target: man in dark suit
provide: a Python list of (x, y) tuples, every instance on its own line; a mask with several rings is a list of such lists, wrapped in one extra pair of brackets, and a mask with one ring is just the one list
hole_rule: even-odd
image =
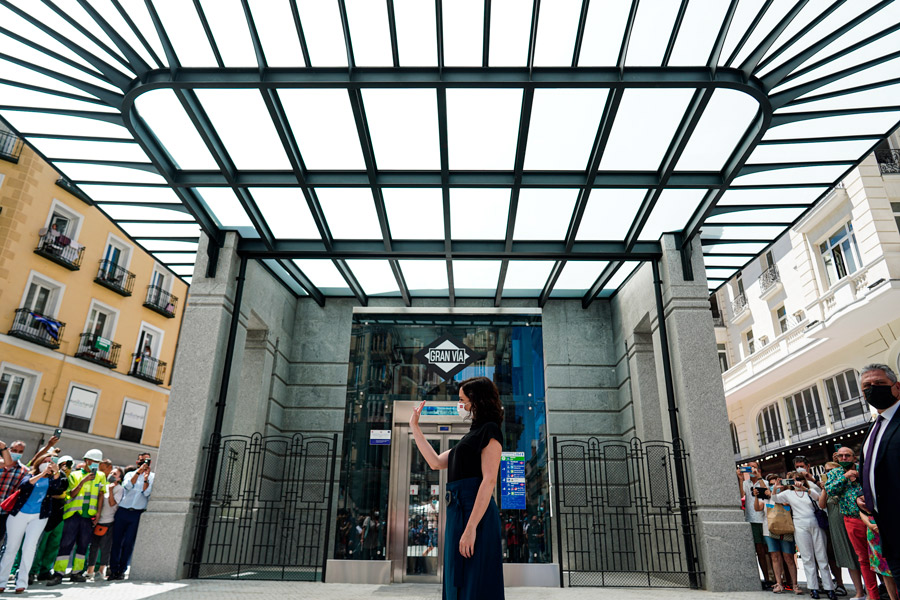
[(900, 384), (894, 371), (886, 365), (874, 364), (862, 368), (861, 385), (867, 402), (879, 413), (864, 442), (860, 469), (867, 508), (874, 512), (882, 543), (882, 552), (892, 572), (900, 574), (900, 512), (895, 508), (900, 499), (900, 423), (900, 415), (896, 414), (900, 405)]

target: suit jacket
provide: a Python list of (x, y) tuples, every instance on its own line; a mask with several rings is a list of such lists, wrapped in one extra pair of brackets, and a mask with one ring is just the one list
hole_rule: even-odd
[[(876, 455), (875, 474), (875, 492), (880, 510), (876, 514), (876, 520), (881, 538), (883, 555), (892, 557), (896, 560), (900, 558), (900, 512), (895, 507), (900, 500), (900, 430), (900, 412), (898, 412), (887, 425)], [(864, 442), (860, 473), (865, 479), (868, 474), (868, 466), (865, 451), (868, 441), (868, 434)], [(867, 498), (870, 506), (872, 505), (871, 499)]]

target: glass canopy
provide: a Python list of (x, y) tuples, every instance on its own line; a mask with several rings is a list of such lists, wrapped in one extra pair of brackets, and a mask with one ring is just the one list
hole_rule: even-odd
[(640, 262), (658, 258), (662, 233), (678, 233), (679, 244), (700, 238), (711, 290), (717, 287), (783, 233), (900, 123), (897, 46), (900, 42), (900, 1), (584, 0), (468, 0), (432, 3), (420, 0), (11, 0), (0, 3), (0, 117), (154, 257), (190, 282), (201, 231), (218, 245), (227, 229), (240, 234), (239, 252), (258, 260), (293, 293), (324, 302), (327, 296), (355, 296), (364, 305), (370, 296), (494, 298), (581, 298), (583, 305), (615, 293)]

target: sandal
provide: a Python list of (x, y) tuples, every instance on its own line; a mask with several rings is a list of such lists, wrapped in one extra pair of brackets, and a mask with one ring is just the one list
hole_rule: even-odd
[(778, 594), (784, 593), (785, 591), (784, 587), (780, 584), (775, 584), (772, 589), (772, 592)]
[(834, 591), (837, 596), (846, 596), (849, 594), (848, 593), (845, 587), (841, 584), (840, 584), (836, 586)]
[(804, 593), (800, 586), (799, 585), (795, 585), (797, 586), (794, 586), (794, 593), (797, 595), (804, 595)]

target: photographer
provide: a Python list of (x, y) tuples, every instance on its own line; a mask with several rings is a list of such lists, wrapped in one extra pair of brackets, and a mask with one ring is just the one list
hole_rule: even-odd
[(151, 470), (151, 461), (149, 453), (141, 453), (136, 462), (139, 468), (124, 477), (123, 484), (124, 493), (113, 521), (113, 534), (107, 578), (108, 581), (123, 579), (134, 548), (141, 516), (146, 509), (151, 492), (155, 475)]
[(754, 504), (754, 499), (752, 495), (752, 489), (761, 479), (758, 463), (752, 461), (746, 466), (739, 469), (740, 476), (743, 480), (742, 485), (745, 507), (745, 520), (750, 523), (759, 567), (764, 576), (762, 584), (763, 589), (768, 589), (773, 585), (768, 579), (768, 573), (773, 570), (768, 563), (767, 547), (764, 540), (763, 527), (766, 515), (765, 510), (757, 510)]
[[(795, 558), (796, 548), (793, 534), (774, 535), (769, 531), (767, 519), (764, 519), (762, 523), (764, 538), (773, 567), (776, 582), (773, 588), (773, 593), (781, 593), (785, 591), (784, 576), (782, 565), (786, 564), (791, 580), (791, 584), (796, 593), (802, 593), (798, 588), (797, 572)], [(776, 474), (771, 474), (766, 477), (766, 484), (756, 485), (753, 489), (754, 501), (756, 510), (766, 511), (767, 507), (775, 506), (773, 495), (782, 489), (779, 485), (780, 477)]]

